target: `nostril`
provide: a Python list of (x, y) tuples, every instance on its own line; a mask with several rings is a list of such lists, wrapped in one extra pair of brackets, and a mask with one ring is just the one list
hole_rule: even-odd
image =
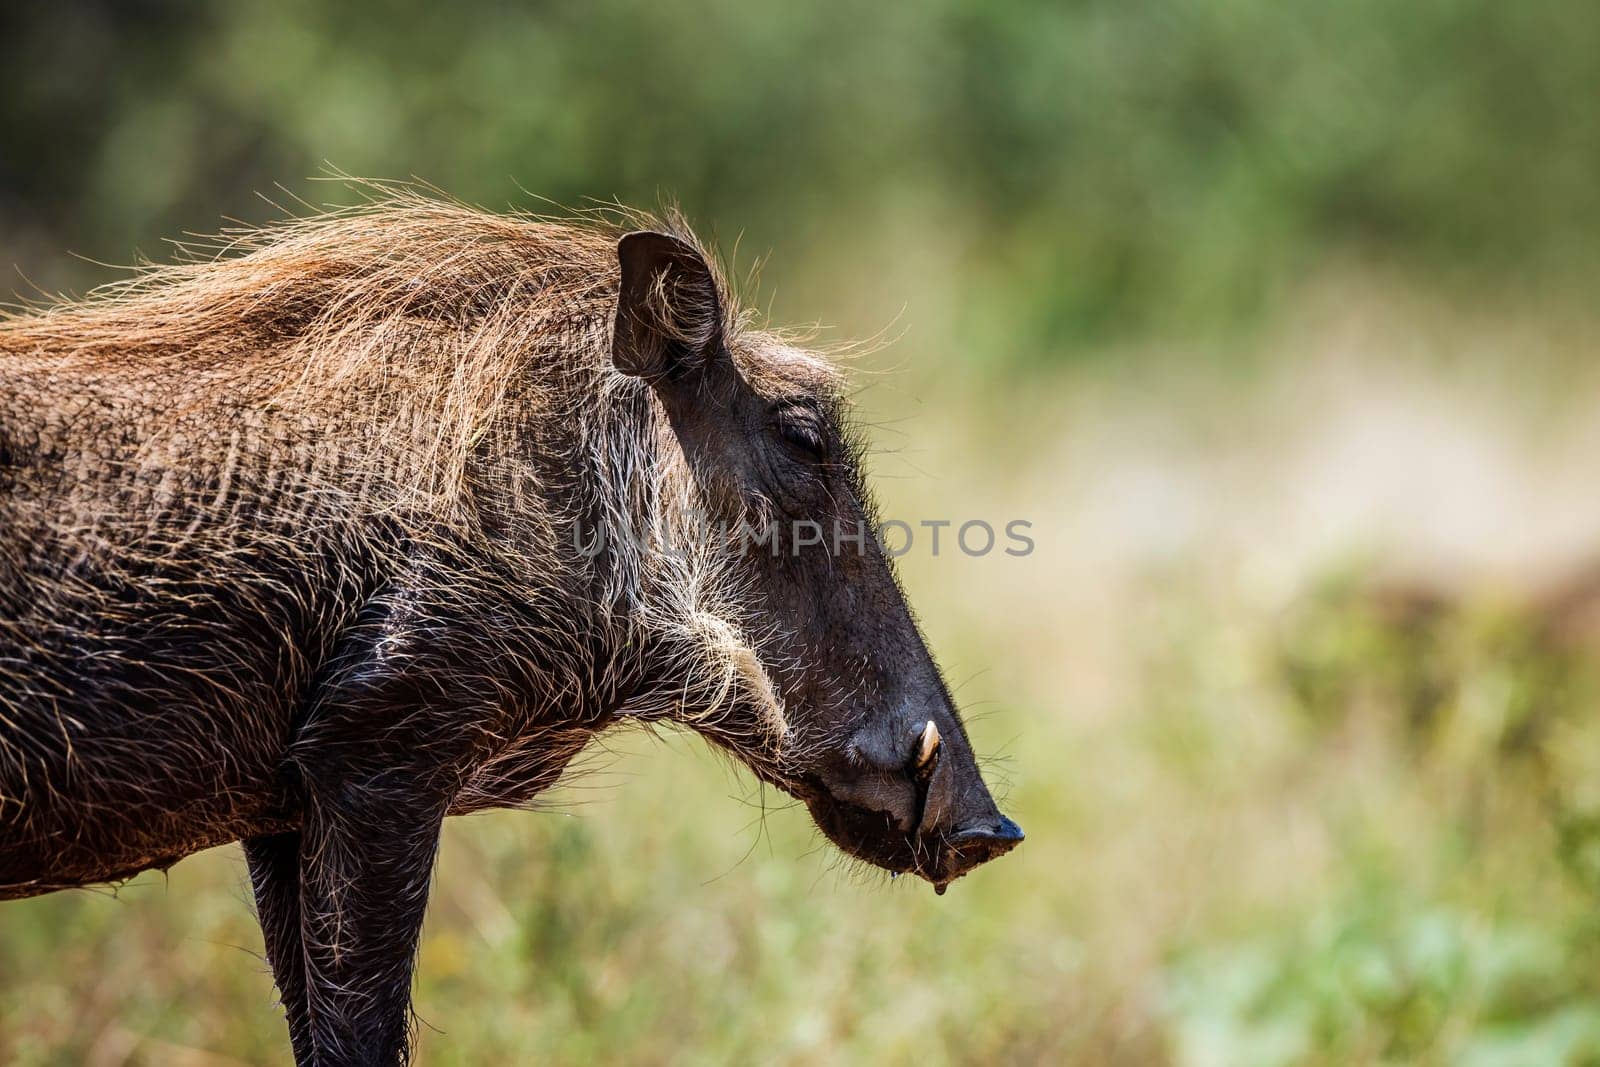
[(1014, 821), (1002, 815), (996, 825), (970, 828), (956, 832), (950, 839), (953, 843), (988, 842), (999, 844), (1013, 845), (1024, 840), (1025, 835), (1021, 827)]
[(1020, 825), (1007, 817), (1001, 815), (999, 828), (995, 835), (1000, 840), (1011, 842), (1021, 842), (1026, 837)]

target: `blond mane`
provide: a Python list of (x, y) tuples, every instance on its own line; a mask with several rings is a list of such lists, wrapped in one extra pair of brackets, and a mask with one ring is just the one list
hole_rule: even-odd
[[(485, 520), (471, 483), (489, 463), (501, 509), (515, 520), (533, 572), (571, 522), (540, 485), (519, 482), (507, 461), (532, 423), (560, 426), (575, 465), (592, 469), (596, 497), (566, 504), (598, 510), (613, 528), (654, 529), (688, 541), (682, 513), (692, 509), (692, 480), (647, 387), (612, 368), (609, 351), (618, 280), (616, 241), (629, 229), (661, 229), (704, 249), (680, 218), (611, 210), (571, 220), (492, 214), (415, 189), (379, 187), (371, 200), (355, 207), (225, 233), (209, 245), (187, 244), (187, 262), (145, 267), (84, 297), (30, 308), (0, 318), (0, 365), (16, 392), (0, 391), (0, 434), (32, 422), (42, 445), (115, 438), (130, 421), (140, 440), (82, 470), (72, 522), (87, 531), (128, 518), (127, 482), (150, 486), (149, 510), (177, 497), (193, 509), (225, 510), (230, 487), (241, 500), (269, 486), (283, 508), (324, 506), (328, 497), (358, 492), (362, 509), (390, 511), (466, 528)], [(711, 544), (683, 553), (625, 552), (603, 578), (606, 599), (629, 608), (614, 622), (679, 646), (695, 688), (668, 701), (717, 716), (738, 696), (760, 708), (751, 747), (777, 747), (787, 729), (779, 702), (747, 635), (739, 601)], [(755, 331), (718, 272), (729, 346), (776, 341)], [(216, 551), (163, 530), (161, 543), (141, 540), (139, 552)], [(227, 532), (230, 523), (213, 514), (187, 527)], [(30, 414), (6, 409), (20, 397), (47, 410)], [(246, 427), (220, 437), (222, 423)], [(463, 532), (483, 544), (481, 529)]]

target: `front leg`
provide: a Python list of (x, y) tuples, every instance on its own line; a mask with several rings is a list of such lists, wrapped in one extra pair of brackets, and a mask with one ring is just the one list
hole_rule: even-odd
[(321, 1065), (392, 1067), (408, 1062), (411, 1036), (410, 987), (433, 866), (446, 804), (408, 796), (406, 782), (378, 777), (343, 782), (326, 792), (314, 790), (309, 800), (300, 852), (300, 904), (312, 1062)]
[(301, 836), (297, 831), (246, 839), (243, 843), (256, 902), (257, 917), (263, 933), (266, 951), (287, 1021), (296, 1064), (305, 1067), (314, 1063), (306, 996), (304, 947), (301, 936), (301, 909), (300, 866)]
[(368, 601), (329, 657), (294, 733), (287, 760), (301, 800), (300, 917), (312, 1062), (319, 1065), (397, 1065), (407, 1062), (411, 1041), (410, 986), (442, 821), (469, 781), (519, 732), (513, 709), (494, 699), (508, 692), (530, 691), (511, 661), (497, 661), (495, 650), (527, 647), (508, 638), (521, 616), (509, 616), (509, 625), (485, 628), (486, 609), (479, 599), (457, 603), (453, 568), (430, 578), (428, 557), (418, 556), (399, 579)]

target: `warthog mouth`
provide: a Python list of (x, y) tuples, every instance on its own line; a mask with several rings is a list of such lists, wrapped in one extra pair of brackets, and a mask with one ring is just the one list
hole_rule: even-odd
[(911, 873), (929, 881), (941, 895), (950, 883), (985, 863), (1009, 852), (1024, 840), (1024, 833), (1016, 823), (1002, 815), (992, 824), (955, 829), (907, 833), (891, 815), (839, 801), (823, 793), (812, 792), (805, 800), (817, 827), (844, 852), (896, 874)]

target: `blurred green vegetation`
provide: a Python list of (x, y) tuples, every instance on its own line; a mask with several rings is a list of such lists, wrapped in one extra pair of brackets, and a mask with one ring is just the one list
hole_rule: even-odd
[[(460, 197), (498, 207), (613, 199), (649, 206), (666, 195), (749, 250), (771, 250), (783, 308), (815, 317), (839, 295), (840, 264), (928, 255), (948, 262), (913, 275), (908, 290), (943, 282), (951, 299), (949, 350), (964, 360), (1023, 366), (1097, 352), (1083, 342), (1154, 329), (1183, 333), (1247, 322), (1331, 256), (1356, 253), (1485, 284), (1590, 275), (1600, 226), (1600, 8), (1560, 2), (1232, 0), (1216, 4), (938, 0), (917, 4), (691, 2), (686, 4), (460, 2), (244, 4), (107, 0), (61, 5), (23, 0), (0, 13), (0, 55), (11, 87), (0, 107), (0, 231), (28, 278), (48, 288), (92, 282), (105, 274), (60, 260), (62, 249), (120, 264), (134, 247), (159, 258), (159, 238), (272, 214), (254, 193), (293, 203), (275, 184), (320, 203), (350, 195), (305, 181), (329, 165), (365, 177), (421, 177)], [(853, 287), (879, 271), (844, 272)], [(887, 293), (891, 312), (915, 296)]]
[[(753, 292), (780, 322), (822, 320), (832, 337), (904, 336), (858, 369), (877, 482), (889, 515), (1033, 520), (1039, 551), (1025, 559), (905, 558), (905, 582), (1029, 842), (937, 899), (923, 886), (842, 872), (805, 817), (682, 735), (621, 735), (540, 812), (460, 819), (448, 829), (420, 965), (421, 1063), (1179, 1063), (1196, 1065), (1600, 1063), (1600, 643), (1568, 606), (1486, 580), (1397, 585), (1388, 546), (1359, 535), (1293, 556), (1279, 537), (1297, 502), (1337, 501), (1447, 437), (1490, 473), (1518, 417), (1551, 439), (1593, 417), (1595, 320), (1585, 305), (1600, 265), (1600, 6), (1483, 0), (1074, 3), (935, 1), (922, 4), (320, 3), (19, 2), (0, 6), (0, 255), (20, 292), (91, 287), (171, 236), (252, 220), (356, 195), (318, 172), (419, 179), (489, 208), (678, 201), (747, 272), (771, 252)], [(70, 893), (0, 906), (0, 1063), (269, 1064), (287, 1058), (237, 851), (219, 850), (110, 893)], [(1349, 454), (1338, 402), (1399, 407), (1404, 432)], [(1592, 496), (1592, 462), (1564, 480), (1520, 453), (1508, 476), (1552, 498)], [(1487, 399), (1452, 423), (1427, 406), (1465, 380)], [(1435, 469), (1423, 464), (1399, 497), (1426, 496)], [(1205, 526), (1208, 503), (1236, 523)]]

